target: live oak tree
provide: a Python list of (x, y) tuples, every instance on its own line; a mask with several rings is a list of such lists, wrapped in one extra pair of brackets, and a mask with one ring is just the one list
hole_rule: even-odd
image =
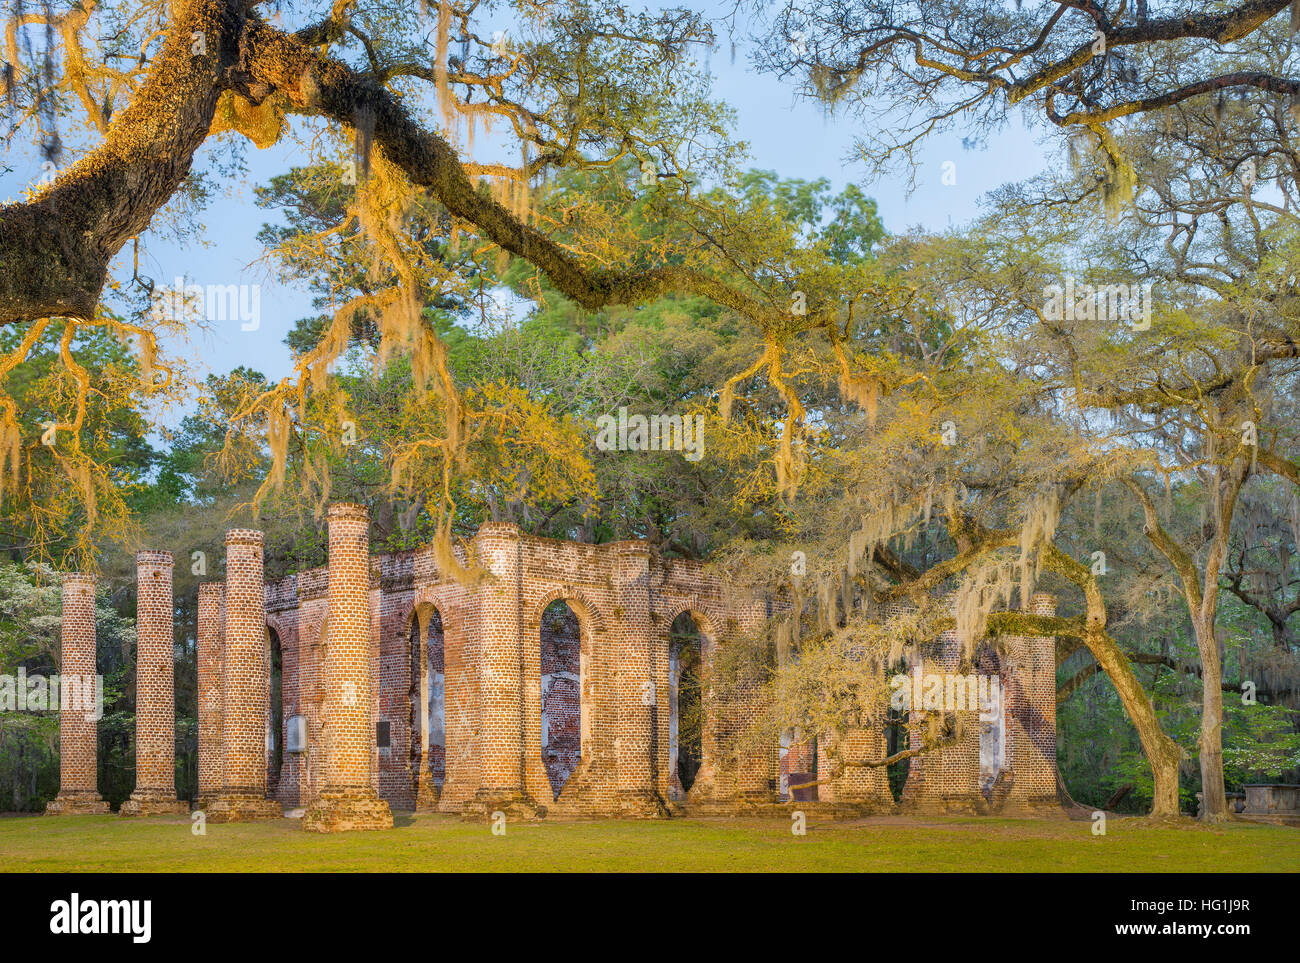
[[(684, 10), (649, 15), (570, 3), (505, 5), (519, 33), (490, 39), (479, 27), (485, 8), (444, 3), (435, 10), (339, 2), (327, 11), (304, 10), (297, 31), (267, 20), (259, 3), (207, 0), (165, 5), (124, 1), (64, 11), (12, 8), (6, 51), (6, 97), (15, 125), (39, 140), (50, 165), (76, 158), (24, 201), (0, 208), (0, 325), (42, 324), (55, 315), (73, 326), (106, 325), (136, 338), (143, 358), (153, 362), (159, 333), (150, 316), (116, 320), (102, 308), (106, 291), (147, 302), (157, 292), (138, 268), (138, 244), (171, 203), (204, 194), (194, 159), (207, 140), (232, 132), (261, 147), (295, 136), (334, 156), (341, 182), (356, 186), (341, 207), (342, 226), (356, 226), (370, 266), (367, 289), (335, 302), (319, 341), (297, 359), (296, 371), (235, 412), (236, 431), (256, 426), (271, 440), (272, 467), (259, 501), (281, 485), (290, 431), (313, 416), (336, 417), (343, 402), (328, 399), (328, 371), (363, 315), (378, 331), (382, 356), (401, 350), (411, 358), (416, 387), (447, 409), (441, 435), (423, 438), (393, 461), (395, 487), (430, 469), (442, 477), (440, 558), (450, 561), (451, 471), (467, 440), (494, 417), (460, 396), (441, 338), (420, 322), (421, 306), (463, 288), (467, 279), (422, 240), (437, 222), (451, 247), (520, 259), (583, 309), (642, 303), (673, 293), (707, 298), (753, 325), (764, 346), (749, 373), (766, 372), (777, 386), (786, 341), (797, 332), (831, 325), (836, 282), (771, 210), (737, 217), (733, 207), (704, 199), (698, 183), (735, 184), (725, 110), (711, 101), (696, 60), (714, 39), (702, 17)], [(599, 201), (561, 208), (547, 203), (546, 181), (564, 170), (597, 170), (635, 162), (654, 242), (626, 226), (625, 210)], [(513, 142), (518, 163), (477, 163), (469, 145), (493, 125)], [(83, 457), (76, 420), (61, 425), (69, 451)], [(59, 120), (75, 112), (88, 122), (74, 140)], [(22, 434), (17, 422), (0, 409), (0, 428), (9, 442)], [(794, 434), (803, 430), (799, 412), (791, 408), (786, 419)], [(808, 310), (789, 310), (797, 289)], [(125, 248), (131, 255), (130, 278), (119, 259)]]
[[(855, 199), (813, 233), (791, 215), (808, 197), (761, 189), (740, 177), (723, 107), (713, 103), (696, 60), (714, 39), (707, 22), (686, 10), (646, 15), (576, 3), (502, 4), (518, 33), (489, 37), (486, 6), (338, 3), (288, 13), (298, 28), (243, 0), (121, 1), (59, 10), (10, 5), (4, 90), (14, 129), (35, 137), (54, 178), (0, 211), (0, 324), (37, 334), (59, 317), (71, 332), (97, 325), (134, 338), (147, 395), (170, 390), (137, 247), (177, 209), (203, 201), (207, 172), (195, 166), (208, 141), (246, 140), (260, 147), (299, 137), (311, 170), (337, 177), (333, 208), (292, 237), (272, 238), (324, 285), (321, 319), (301, 345), (293, 376), (249, 391), (233, 413), (226, 458), (254, 460), (269, 441), (264, 505), (293, 471), (302, 472), (322, 500), (348, 399), (330, 370), (360, 330), (371, 332), (379, 357), (407, 356), (415, 402), (387, 425), (404, 443), (385, 455), (394, 491), (432, 477), (439, 561), (448, 565), (458, 497), (455, 481), (473, 446), (527, 404), (505, 384), (488, 397), (458, 382), (444, 328), (426, 322), (426, 305), (473, 302), (473, 273), (517, 271), (588, 312), (675, 297), (706, 299), (750, 327), (749, 355), (720, 374), (715, 449), (754, 538), (815, 541), (842, 559), (845, 546), (868, 561), (851, 579), (827, 564), (810, 616), (828, 626), (828, 584), (858, 600), (913, 599), (966, 575), (961, 633), (1077, 634), (1114, 681), (1153, 764), (1158, 814), (1176, 809), (1176, 757), (1113, 638), (1096, 581), (1051, 543), (1055, 503), (1112, 466), (1085, 457), (1076, 435), (1049, 431), (1043, 384), (1011, 378), (1004, 363), (1026, 304), (1016, 257), (973, 280), (967, 267), (979, 250), (908, 238), (877, 258), (868, 232), (843, 229)], [(808, 61), (787, 31), (770, 53), (793, 50), (817, 94), (840, 104), (858, 77), (901, 104), (940, 105), (923, 131), (964, 109), (995, 126), (1012, 103), (1037, 102), (1052, 122), (1087, 132), (1079, 147), (1111, 209), (1133, 193), (1136, 166), (1112, 126), (1122, 116), (1195, 108), (1216, 88), (1290, 93), (1284, 71), (1223, 80), (1220, 66), (1239, 52), (1221, 46), (1270, 35), (1282, 3), (1250, 3), (1218, 13), (1174, 17), (1156, 9), (1110, 14), (1095, 4), (1062, 4), (1046, 15), (985, 4), (904, 5), (913, 24), (867, 38), (844, 64), (815, 32)], [(1113, 50), (1149, 58), (1153, 77), (1175, 79), (1174, 95), (1130, 109), (1115, 88), (1096, 89), (1119, 58), (1092, 62), (1089, 22)], [(994, 609), (1050, 569), (1079, 588), (1082, 614), (1051, 622)], [(57, 425), (67, 477), (84, 477), (94, 459), (80, 433), (91, 388), (73, 366), (72, 410)], [(471, 146), (493, 123), (509, 142), (510, 163), (478, 163)], [(552, 190), (566, 172), (626, 172), (588, 195)], [(945, 550), (916, 562), (898, 556), (898, 543), (930, 530)], [(0, 451), (29, 439), (11, 404), (0, 402)], [(945, 421), (994, 444), (953, 449), (935, 440)], [(851, 16), (886, 17), (897, 5), (866, 4)], [(832, 31), (854, 23), (827, 6)], [(21, 364), (31, 348), (23, 338), (8, 363)], [(916, 72), (897, 57), (921, 50)], [(295, 460), (290, 439), (309, 440)], [(1036, 444), (1018, 445), (1031, 424)]]
[[(812, 424), (796, 499), (783, 499), (778, 473), (752, 475), (745, 465), (779, 457), (780, 432), (771, 431), (765, 411), (745, 405), (732, 413), (737, 425), (725, 451), (737, 478), (752, 478), (745, 503), (763, 506), (754, 524), (721, 555), (731, 577), (782, 589), (786, 610), (773, 639), (764, 635), (731, 669), (737, 686), (766, 679), (769, 710), (757, 729), (785, 728), (820, 737), (834, 768), (884, 766), (943, 744), (954, 735), (932, 728), (917, 748), (865, 758), (843, 738), (855, 729), (882, 725), (887, 705), (886, 674), (908, 653), (946, 627), (956, 630), (969, 666), (982, 639), (1010, 635), (1052, 635), (1066, 653), (1086, 647), (1110, 677), (1141, 741), (1155, 778), (1153, 815), (1177, 815), (1180, 750), (1163, 730), (1126, 651), (1110, 633), (1103, 583), (1090, 568), (1057, 545), (1056, 524), (1064, 507), (1123, 466), (1122, 457), (1096, 452), (1089, 439), (1061, 417), (1055, 376), (1034, 333), (1035, 315), (1024, 306), (1027, 290), (1041, 290), (1042, 257), (987, 230), (945, 239), (898, 238), (884, 244), (872, 268), (882, 280), (875, 293), (888, 309), (863, 316), (841, 314), (840, 344), (814, 338), (789, 360), (789, 376)], [(1061, 594), (1064, 611), (1054, 619), (1023, 610), (1041, 577)], [(869, 362), (854, 354), (848, 370), (871, 370), (877, 381), (870, 387), (839, 382), (838, 350), (870, 352)], [(906, 602), (910, 614), (887, 616), (886, 604)]]
[(1290, 0), (1252, 0), (1199, 5), (1178, 0), (1083, 0), (1011, 5), (995, 0), (960, 2), (851, 2), (847, 0), (784, 0), (738, 4), (736, 9), (763, 15), (758, 66), (798, 83), (805, 93), (862, 120), (860, 150), (871, 163), (915, 162), (917, 149), (937, 132), (960, 131), (975, 142), (987, 142), (1015, 115), (1032, 127), (1047, 127), (1063, 137), (1095, 141), (1104, 156), (1096, 187), (1116, 203), (1128, 200), (1141, 172), (1116, 139), (1131, 118), (1222, 111), (1225, 98), (1248, 96), (1253, 103), (1288, 109), (1300, 92), (1289, 36), (1300, 23), (1300, 15)]
[[(1080, 358), (1066, 359), (1078, 376), (1075, 406), (1149, 417), (1133, 439), (1166, 446), (1156, 472), (1175, 469), (1209, 474), (1209, 528), (1181, 545), (1158, 524), (1148, 476), (1140, 472), (1124, 480), (1142, 507), (1152, 545), (1177, 572), (1200, 645), (1206, 686), (1200, 757), (1207, 819), (1224, 818), (1218, 644), (1215, 638), (1215, 610), (1236, 500), (1255, 466), (1295, 474), (1267, 440), (1246, 450), (1240, 443), (1241, 423), (1261, 426), (1256, 390), (1271, 378), (1287, 378), (1295, 349), (1293, 242), (1299, 166), (1293, 143), (1300, 98), (1292, 36), (1300, 22), (1300, 7), (1283, 0), (1217, 4), (1065, 2), (1012, 7), (1002, 3), (846, 3), (841, 0), (790, 0), (752, 6), (769, 12), (758, 65), (799, 82), (806, 94), (861, 122), (860, 154), (877, 168), (898, 161), (915, 165), (917, 148), (939, 131), (960, 130), (976, 143), (986, 142), (1013, 118), (1057, 132), (1069, 150), (1077, 175), (1028, 192), (1046, 219), (1103, 210), (1131, 243), (1130, 278), (1201, 290), (1218, 303), (1216, 317), (1201, 316), (1199, 334), (1215, 328), (1208, 354), (1197, 357), (1196, 335), (1184, 329), (1181, 342), (1134, 360), (1146, 380), (1129, 391), (1108, 391), (1098, 366), (1079, 378)], [(1188, 431), (1200, 437), (1193, 452), (1183, 448)]]

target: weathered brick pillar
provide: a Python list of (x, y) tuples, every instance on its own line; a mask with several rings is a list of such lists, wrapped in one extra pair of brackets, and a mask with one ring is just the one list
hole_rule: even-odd
[[(913, 704), (908, 713), (909, 748), (917, 748), (924, 744), (931, 732), (931, 723), (946, 715), (960, 726), (961, 734), (952, 743), (910, 758), (908, 775), (900, 802), (900, 811), (945, 814), (975, 814), (986, 811), (986, 803), (979, 787), (980, 763), (980, 727), (978, 707), (945, 713), (941, 708), (924, 709), (924, 702), (920, 708)], [(949, 676), (976, 672), (973, 666), (963, 672), (961, 664), (961, 644), (953, 631), (946, 631), (917, 659), (909, 660), (909, 673), (920, 669), (923, 686), (927, 675), (939, 678), (945, 685)], [(930, 740), (945, 738), (939, 729)]]
[[(818, 773), (817, 800), (852, 804), (859, 809), (871, 813), (892, 812), (896, 806), (889, 784), (886, 767), (845, 766), (839, 776), (824, 784), (820, 781), (831, 777), (832, 762), (828, 752), (828, 737), (822, 736), (817, 739), (817, 769)], [(842, 760), (847, 762), (884, 759), (887, 754), (887, 742), (883, 715), (879, 723), (871, 727), (847, 731), (841, 738), (843, 743), (836, 748)], [(884, 621), (904, 615), (911, 607), (905, 603), (891, 602), (886, 605), (881, 615)]]
[[(856, 808), (874, 813), (893, 812), (894, 800), (889, 786), (886, 767), (845, 766), (839, 777), (830, 783), (817, 786), (819, 800), (853, 804)], [(878, 760), (887, 756), (887, 741), (882, 727), (851, 730), (844, 735), (840, 751), (845, 761)], [(818, 739), (818, 781), (829, 776), (831, 762), (826, 754), (825, 739)]]
[[(772, 803), (779, 801), (777, 764), (780, 732), (775, 730), (758, 733), (754, 731), (755, 721), (763, 717), (765, 709), (762, 700), (766, 697), (759, 672), (755, 672), (746, 686), (741, 689), (731, 712), (733, 732), (738, 740), (739, 752), (736, 762), (736, 792), (747, 802)], [(751, 634), (762, 630), (770, 615), (763, 601), (751, 598), (732, 600), (731, 607), (736, 614), (736, 627), (739, 633)]]
[(669, 692), (659, 693), (651, 669), (652, 624), (650, 616), (649, 573), (650, 549), (645, 542), (624, 542), (617, 545), (614, 566), (614, 586), (618, 617), (611, 633), (619, 656), (617, 676), (617, 731), (615, 739), (617, 769), (615, 811), (621, 815), (654, 816), (668, 814), (666, 802), (658, 793), (660, 749), (657, 743), (660, 729), (658, 713), (667, 711)]
[[(1062, 815), (1056, 788), (1056, 728), (1055, 641), (1053, 637), (1013, 637), (1008, 640), (1009, 662), (1002, 673), (1006, 707), (1008, 750), (1012, 781), (1003, 811), (1025, 811), (1051, 815)], [(1048, 593), (1037, 593), (1031, 597), (1029, 609), (1033, 615), (1052, 617), (1056, 611), (1056, 598)]]
[(171, 552), (137, 552), (136, 740), (136, 789), (120, 809), (121, 816), (141, 816), (189, 812), (188, 804), (177, 799), (175, 788), (174, 654), (174, 609), (172, 579), (174, 560)]
[(474, 629), (477, 635), (480, 665), (479, 702), (481, 723), (479, 735), (480, 783), (471, 808), (485, 812), (500, 811), (510, 814), (536, 813), (537, 801), (524, 787), (524, 701), (521, 676), (523, 633), (520, 530), (513, 524), (491, 523), (481, 526), (475, 540), (479, 563), (492, 574), (477, 591), (477, 617)]
[(221, 791), (223, 770), (221, 748), (222, 716), (222, 638), (224, 618), (224, 583), (208, 582), (199, 585), (197, 638), (198, 794), (196, 808), (203, 809)]
[(229, 822), (282, 817), (282, 809), (277, 802), (266, 798), (267, 780), (267, 642), (263, 572), (263, 533), (255, 530), (234, 529), (226, 533), (225, 629), (222, 638), (221, 670), (222, 684), (221, 741), (222, 782), (220, 790), (205, 808), (210, 822)]
[(303, 822), (304, 829), (321, 832), (392, 828), (393, 822), (388, 803), (377, 795), (373, 770), (375, 745), (372, 640), (375, 625), (372, 610), (367, 508), (360, 505), (338, 502), (329, 508), (328, 629), (324, 659), (324, 776), (320, 792), (307, 807)]
[(60, 666), (62, 696), (76, 688), (76, 697), (60, 699), (60, 790), (58, 796), (47, 804), (46, 814), (101, 814), (109, 812), (110, 806), (97, 793), (97, 725), (98, 711), (95, 705), (87, 705), (87, 694), (93, 699), (96, 691), (95, 575), (66, 572), (62, 579), (61, 651)]
[[(728, 812), (751, 810), (755, 804), (779, 802), (778, 759), (780, 732), (757, 732), (753, 727), (763, 713), (763, 690), (757, 666), (746, 680), (736, 680), (723, 691), (713, 682), (714, 662), (719, 656), (718, 646), (727, 644), (725, 640), (708, 638), (704, 651), (704, 726), (702, 744), (703, 764), (688, 795), (688, 803), (702, 811), (711, 809)], [(735, 616), (727, 619), (727, 629), (738, 634), (760, 631), (767, 618), (764, 601), (749, 598), (730, 599), (728, 609)]]

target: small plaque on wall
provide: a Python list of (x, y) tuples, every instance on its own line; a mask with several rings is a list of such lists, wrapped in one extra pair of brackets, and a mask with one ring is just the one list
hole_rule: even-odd
[(306, 717), (302, 715), (293, 715), (286, 720), (286, 752), (305, 752), (307, 748), (307, 732)]
[(378, 721), (376, 724), (376, 744), (377, 748), (389, 748), (391, 744), (390, 725), (390, 721)]

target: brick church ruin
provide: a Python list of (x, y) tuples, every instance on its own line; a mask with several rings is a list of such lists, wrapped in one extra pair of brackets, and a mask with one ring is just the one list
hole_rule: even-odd
[[(756, 702), (732, 690), (724, 698), (708, 685), (709, 665), (728, 640), (761, 628), (772, 613), (771, 603), (729, 587), (695, 561), (660, 559), (640, 540), (594, 545), (532, 537), (511, 524), (484, 523), (466, 552), (488, 576), (470, 585), (438, 570), (432, 549), (370, 556), (366, 508), (337, 503), (328, 510), (328, 566), (264, 583), (261, 532), (240, 529), (226, 533), (226, 581), (201, 584), (198, 603), (198, 797), (193, 804), (213, 823), (301, 815), (305, 829), (323, 831), (392, 827), (392, 809), (457, 813), (647, 817), (678, 812), (761, 812), (789, 799), (790, 773), (831, 772), (824, 748), (772, 734), (770, 739), (739, 738), (756, 714)], [(795, 804), (854, 812), (1057, 812), (1055, 757), (1055, 657), (1051, 638), (1015, 638), (981, 656), (979, 672), (998, 676), (1007, 695), (999, 718), (981, 725), (973, 705), (957, 742), (912, 759), (900, 800), (893, 799), (884, 768), (855, 769), (796, 792)], [(186, 812), (174, 786), (172, 556), (164, 551), (138, 554), (137, 789), (120, 810), (123, 816)], [(61, 788), (50, 813), (107, 812), (96, 790), (96, 724), (76, 712), (61, 713)], [(63, 583), (63, 671), (95, 671), (94, 576), (66, 574)], [(946, 635), (918, 657), (926, 671), (956, 671), (958, 646)], [(846, 737), (880, 759), (885, 751), (884, 731), (859, 731)], [(1036, 596), (1033, 605), (1043, 615), (1055, 610), (1050, 597)]]

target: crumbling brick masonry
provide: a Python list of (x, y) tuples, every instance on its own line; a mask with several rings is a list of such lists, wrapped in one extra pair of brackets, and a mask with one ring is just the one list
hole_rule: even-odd
[[(280, 817), (283, 808), (303, 810), (303, 827), (321, 832), (392, 827), (392, 809), (521, 815), (660, 816), (676, 811), (730, 813), (818, 803), (855, 812), (1061, 812), (1056, 803), (1054, 650), (1051, 638), (1006, 639), (977, 653), (978, 673), (998, 679), (1007, 696), (996, 720), (981, 722), (974, 705), (945, 716), (947, 726), (959, 718), (960, 737), (911, 760), (902, 799), (895, 803), (884, 767), (849, 767), (832, 779), (824, 744), (811, 732), (753, 738), (760, 690), (731, 684), (716, 693), (709, 676), (720, 645), (763, 626), (774, 610), (768, 601), (734, 591), (694, 561), (658, 559), (642, 541), (590, 545), (528, 536), (513, 524), (487, 523), (459, 554), (487, 575), (471, 585), (440, 572), (431, 549), (369, 556), (367, 511), (360, 505), (336, 504), (329, 511), (329, 564), (268, 585), (263, 582), (262, 532), (235, 529), (227, 534), (226, 582), (200, 586), (198, 613), (199, 800), (211, 822)], [(167, 553), (140, 554), (139, 797), (172, 806), (171, 563)], [(94, 726), (64, 716), (62, 792), (49, 811), (94, 811)], [(67, 575), (64, 585), (64, 662), (94, 670), (93, 580)], [(917, 655), (918, 669), (958, 672), (961, 647), (947, 634)], [(885, 733), (877, 727), (844, 735), (849, 756), (884, 759)], [(792, 773), (811, 785), (792, 801), (786, 787)], [(1037, 596), (1032, 611), (1052, 614), (1052, 598)], [(912, 714), (911, 744), (921, 741), (921, 714)], [(685, 708), (690, 742), (679, 744)]]

